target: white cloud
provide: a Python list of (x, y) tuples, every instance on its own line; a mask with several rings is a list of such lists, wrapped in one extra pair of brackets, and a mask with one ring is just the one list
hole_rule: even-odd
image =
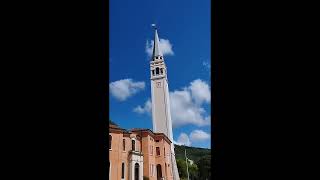
[(210, 61), (203, 61), (202, 65), (206, 68), (205, 69), (209, 74), (211, 77), (211, 66)]
[(209, 62), (205, 61), (203, 61), (203, 65), (206, 69), (210, 71), (211, 69), (211, 64)]
[(150, 115), (151, 114), (152, 106), (151, 108), (152, 103), (151, 105), (151, 101), (149, 98), (145, 103), (143, 107), (140, 106), (140, 105), (133, 109), (133, 111), (139, 113), (139, 114), (143, 114), (145, 113)]
[[(164, 56), (165, 55), (174, 55), (174, 53), (172, 49), (172, 45), (169, 40), (165, 39), (160, 39), (159, 43), (160, 49)], [(145, 50), (149, 57), (150, 56), (151, 56), (153, 51), (154, 41), (154, 40), (149, 41), (148, 39), (146, 42), (146, 45)]]
[[(211, 94), (210, 93), (210, 88), (207, 83), (199, 79), (198, 79), (191, 82), (189, 87), (186, 87), (181, 90), (176, 90), (170, 93), (170, 101), (172, 124), (172, 128), (180, 127), (184, 125), (191, 124), (198, 126), (203, 126), (210, 125), (211, 121), (210, 115), (208, 116), (204, 115), (207, 113), (203, 107), (204, 103), (210, 103)], [(144, 113), (151, 114), (151, 107), (152, 109), (151, 101), (145, 103), (142, 108), (140, 105), (134, 108), (134, 112), (140, 113), (140, 114)]]
[(195, 142), (200, 141), (204, 141), (210, 139), (210, 134), (207, 133), (201, 130), (195, 130), (190, 133), (190, 137), (191, 141)]
[(174, 141), (174, 144), (180, 145), (184, 145), (189, 146), (191, 145), (191, 142), (187, 134), (183, 133), (182, 132), (178, 138), (178, 141), (176, 141), (178, 142)]
[(124, 101), (131, 96), (144, 89), (145, 87), (145, 82), (141, 81), (139, 82), (135, 82), (131, 79), (124, 79), (109, 83), (109, 87), (111, 94), (112, 95), (117, 99), (120, 101)]
[(210, 103), (211, 101), (211, 95), (209, 85), (203, 81), (199, 79), (192, 81), (189, 88), (191, 90), (192, 96), (194, 99), (196, 103), (201, 104), (204, 102)]
[(182, 126), (188, 124), (193, 124), (198, 126), (202, 126), (207, 125), (211, 122), (204, 119), (203, 114), (205, 111), (202, 107), (195, 105), (197, 104), (192, 101), (191, 93), (187, 90), (182, 90), (184, 91), (175, 91), (170, 93), (171, 114), (172, 119), (173, 127), (177, 127)]
[(173, 92), (170, 92), (170, 96), (171, 112), (173, 127), (177, 127), (189, 124), (200, 126), (210, 125), (210, 120), (209, 116), (204, 115), (206, 111), (203, 107), (204, 102), (210, 103), (211, 94), (210, 93), (210, 89), (207, 83), (199, 79), (198, 79), (191, 82), (189, 87), (183, 88), (183, 90), (177, 90)]
[[(189, 136), (185, 133), (182, 132), (179, 136), (177, 141), (173, 140), (173, 143), (179, 145), (183, 145), (190, 146), (192, 144), (197, 144), (199, 142), (207, 141), (210, 140), (211, 136), (210, 134), (202, 130), (193, 130), (189, 135)], [(209, 141), (209, 148), (210, 146), (211, 142)]]

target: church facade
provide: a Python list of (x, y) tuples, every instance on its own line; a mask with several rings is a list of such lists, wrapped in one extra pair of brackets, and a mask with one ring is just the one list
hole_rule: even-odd
[(151, 97), (152, 107), (152, 117), (153, 131), (146, 129), (133, 129), (128, 131), (112, 125), (109, 128), (109, 179), (116, 180), (143, 180), (143, 176), (147, 177), (151, 180), (180, 180), (175, 157), (173, 139), (172, 125), (170, 108), (169, 91), (168, 85), (167, 70), (162, 52), (161, 52), (159, 39), (157, 30), (155, 27), (155, 32), (153, 48), (153, 53), (150, 62)]
[(114, 125), (109, 125), (109, 180), (143, 180), (143, 176), (147, 177), (151, 180), (173, 180), (173, 177), (171, 165), (171, 155), (170, 150), (172, 142), (162, 133), (155, 133), (148, 129), (133, 129), (129, 131), (121, 128)]

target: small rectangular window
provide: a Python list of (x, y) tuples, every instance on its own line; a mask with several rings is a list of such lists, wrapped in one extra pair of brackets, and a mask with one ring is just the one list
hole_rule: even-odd
[(109, 149), (112, 149), (111, 145), (112, 147), (112, 137), (113, 136), (109, 135)]
[(135, 151), (135, 140), (132, 140), (132, 150)]
[(124, 167), (125, 169), (124, 165), (125, 166), (123, 162), (122, 164), (122, 169), (121, 174), (121, 178), (124, 179)]
[(160, 148), (158, 147), (156, 147), (156, 155), (160, 156)]

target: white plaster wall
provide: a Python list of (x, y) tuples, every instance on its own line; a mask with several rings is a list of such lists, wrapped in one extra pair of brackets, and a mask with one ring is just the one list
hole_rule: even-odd
[[(172, 120), (171, 119), (170, 105), (169, 90), (167, 76), (167, 70), (165, 64), (163, 60), (161, 60), (157, 65), (154, 61), (150, 63), (151, 88), (152, 104), (152, 115), (153, 127), (153, 131), (159, 133), (163, 133), (173, 142)], [(179, 176), (175, 158), (174, 149), (174, 145), (172, 142), (171, 147), (171, 166), (174, 178), (174, 180), (179, 180)], [(156, 67), (163, 68), (163, 75), (153, 76), (152, 75), (152, 70), (156, 70)], [(159, 89), (157, 86), (157, 82), (161, 82), (161, 86)]]
[[(168, 112), (169, 107), (168, 109), (167, 103), (168, 97), (167, 97), (169, 93), (165, 91), (167, 91), (167, 83), (165, 78), (161, 78), (161, 79), (152, 80), (153, 96), (152, 102), (153, 104), (153, 111), (152, 109), (153, 115), (153, 123), (155, 124), (154, 128), (154, 132), (163, 133), (170, 137), (169, 135), (171, 134), (169, 131), (169, 122), (170, 124), (168, 117), (169, 117)], [(161, 83), (161, 88), (157, 87), (157, 86), (158, 81), (159, 82)]]
[(131, 157), (129, 165), (129, 168), (127, 169), (130, 169), (129, 176), (129, 180), (134, 180), (134, 171), (135, 173), (134, 168), (135, 164), (138, 163), (139, 165), (139, 180), (143, 180), (143, 156), (139, 156), (139, 155), (132, 154)]

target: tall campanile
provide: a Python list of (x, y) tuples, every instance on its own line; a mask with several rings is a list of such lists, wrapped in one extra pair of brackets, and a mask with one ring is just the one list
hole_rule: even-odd
[(159, 39), (157, 29), (155, 28), (154, 44), (153, 48), (153, 52), (150, 63), (151, 82), (152, 100), (152, 113), (153, 127), (153, 131), (159, 133), (163, 133), (172, 141), (171, 148), (171, 155), (170, 153), (172, 167), (173, 179), (176, 180), (180, 180), (175, 157), (173, 140), (172, 125), (170, 108), (169, 93), (167, 73), (167, 69), (165, 64), (163, 55), (159, 46)]

